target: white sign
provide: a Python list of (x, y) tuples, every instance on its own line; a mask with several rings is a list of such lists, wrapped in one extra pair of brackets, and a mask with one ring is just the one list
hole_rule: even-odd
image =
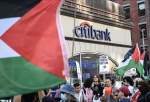
[(99, 57), (99, 73), (104, 74), (111, 72), (110, 71), (109, 65), (108, 62), (108, 56), (104, 55), (103, 55)]

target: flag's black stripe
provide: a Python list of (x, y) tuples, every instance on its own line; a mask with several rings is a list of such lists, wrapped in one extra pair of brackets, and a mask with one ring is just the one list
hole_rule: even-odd
[(126, 53), (122, 62), (125, 62), (133, 53), (135, 49), (136, 45), (132, 48)]
[(3, 18), (15, 17), (19, 17), (23, 15), (36, 5), (42, 0), (0, 0), (0, 19)]

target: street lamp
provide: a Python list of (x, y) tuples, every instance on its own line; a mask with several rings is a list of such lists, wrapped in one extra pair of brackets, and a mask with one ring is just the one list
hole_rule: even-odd
[(145, 46), (144, 35), (144, 31), (147, 29), (141, 29), (142, 37), (142, 39), (143, 51), (145, 51)]

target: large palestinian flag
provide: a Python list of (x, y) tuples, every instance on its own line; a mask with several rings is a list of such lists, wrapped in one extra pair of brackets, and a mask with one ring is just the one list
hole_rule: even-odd
[(0, 3), (0, 97), (6, 97), (15, 95), (19, 94), (28, 93), (39, 90), (52, 87), (52, 86), (57, 85), (64, 81), (65, 77), (63, 73), (65, 67), (67, 69), (67, 57), (64, 48), (64, 38), (62, 34), (61, 28), (59, 24), (59, 11), (61, 4), (61, 0), (40, 0), (42, 1), (36, 0), (1, 0)]
[(145, 75), (144, 74), (144, 70), (143, 65), (140, 61), (140, 56), (141, 58), (140, 51), (137, 43), (136, 46), (133, 51), (129, 50), (129, 52), (133, 52), (129, 55), (129, 57), (125, 59), (127, 60), (124, 60), (120, 63), (118, 67), (117, 66), (116, 74), (122, 77), (123, 75), (124, 77), (126, 73), (127, 76), (132, 76), (130, 75), (134, 74), (134, 72), (139, 74), (141, 76)]

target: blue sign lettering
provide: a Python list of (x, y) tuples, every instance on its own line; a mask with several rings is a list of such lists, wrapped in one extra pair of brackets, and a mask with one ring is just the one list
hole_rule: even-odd
[(75, 27), (73, 31), (76, 36), (77, 37), (82, 38), (93, 39), (100, 40), (111, 41), (110, 34), (110, 33), (107, 28), (104, 30), (99, 30), (93, 29), (93, 26), (79, 26)]

